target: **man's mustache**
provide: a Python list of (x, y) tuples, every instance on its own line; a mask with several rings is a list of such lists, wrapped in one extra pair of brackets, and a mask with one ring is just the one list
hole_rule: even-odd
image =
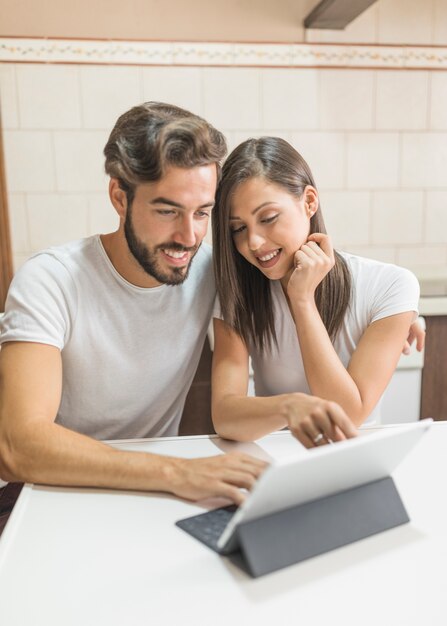
[(173, 242), (171, 243), (159, 244), (156, 248), (157, 250), (168, 249), (179, 252), (192, 252), (196, 250), (197, 250), (198, 246), (188, 247), (183, 246), (180, 244)]

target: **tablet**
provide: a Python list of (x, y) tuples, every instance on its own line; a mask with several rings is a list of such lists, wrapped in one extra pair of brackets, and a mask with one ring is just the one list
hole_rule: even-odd
[(430, 427), (432, 419), (421, 420), (421, 421), (384, 429), (377, 432), (363, 433), (362, 436), (309, 450), (307, 454), (291, 459), (281, 459), (271, 464), (260, 477), (242, 505), (237, 510), (235, 506), (211, 511), (177, 522), (178, 526), (221, 554), (230, 554), (238, 549), (237, 529), (238, 525), (267, 515), (385, 478), (389, 476)]

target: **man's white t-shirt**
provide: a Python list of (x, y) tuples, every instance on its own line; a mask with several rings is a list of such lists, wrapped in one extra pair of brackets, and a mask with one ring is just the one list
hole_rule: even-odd
[(40, 252), (25, 263), (15, 276), (9, 290), (0, 336), (0, 343), (12, 341), (34, 342), (52, 345), (61, 350), (63, 373), (62, 395), (56, 422), (78, 432), (100, 439), (138, 438), (177, 435), (186, 396), (197, 368), (215, 299), (215, 288), (210, 245), (203, 244), (193, 259), (188, 278), (180, 285), (143, 288), (130, 284), (116, 270), (105, 252), (98, 235)]
[[(352, 278), (352, 293), (350, 305), (334, 342), (334, 348), (341, 361), (346, 368), (364, 332), (370, 324), (385, 317), (413, 310), (417, 315), (419, 296), (419, 285), (415, 276), (408, 269), (345, 253), (341, 253), (348, 265)], [(271, 281), (271, 290), (273, 302), (275, 327), (278, 344), (262, 354), (252, 348), (250, 353), (254, 375), (255, 392), (257, 396), (270, 396), (285, 393), (297, 392), (310, 393), (306, 377), (295, 324), (279, 281)], [(380, 419), (380, 401), (368, 418), (368, 423)], [(213, 315), (219, 318), (218, 304)]]

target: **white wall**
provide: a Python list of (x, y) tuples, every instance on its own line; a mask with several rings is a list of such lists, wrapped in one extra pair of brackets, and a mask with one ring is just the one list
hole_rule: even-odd
[(447, 264), (447, 72), (424, 71), (336, 70), (241, 68), (174, 68), (0, 64), (0, 84), (14, 261), (16, 267), (35, 250), (116, 226), (116, 217), (107, 200), (107, 181), (102, 172), (102, 150), (116, 117), (136, 103), (151, 99), (170, 101), (202, 114), (225, 133), (232, 147), (248, 136), (264, 134), (280, 135), (292, 142), (310, 163), (320, 189), (327, 225), (338, 247), (409, 266)]
[[(447, 72), (434, 69), (334, 69), (261, 67), (258, 62), (249, 67), (209, 67), (94, 65), (82, 62), (64, 65), (41, 63), (0, 63), (0, 94), (14, 260), (16, 269), (33, 251), (95, 232), (105, 232), (115, 228), (118, 220), (107, 198), (107, 180), (103, 173), (102, 149), (116, 117), (135, 104), (148, 100), (163, 100), (182, 105), (207, 118), (226, 134), (231, 148), (250, 135), (278, 134), (293, 143), (310, 163), (320, 190), (327, 224), (338, 248), (415, 268), (426, 266), (447, 267)], [(424, 41), (447, 45), (447, 1), (437, 0), (425, 3), (412, 0), (380, 0), (344, 33), (345, 42), (370, 33), (372, 40), (398, 41), (401, 36), (418, 44), (424, 31)], [(307, 39), (342, 39), (341, 34), (310, 32)], [(339, 54), (349, 49), (341, 44)]]

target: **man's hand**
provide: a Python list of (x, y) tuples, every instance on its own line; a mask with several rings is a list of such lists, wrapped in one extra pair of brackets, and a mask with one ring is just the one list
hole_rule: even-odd
[(404, 355), (409, 355), (411, 351), (411, 346), (416, 339), (416, 347), (417, 351), (421, 352), (425, 345), (425, 339), (426, 335), (425, 331), (420, 322), (417, 319), (410, 327), (408, 337), (405, 343), (402, 351)]
[(239, 505), (245, 500), (245, 494), (239, 489), (243, 488), (250, 490), (255, 482), (267, 465), (264, 461), (259, 460), (246, 454), (236, 452), (227, 454), (197, 459), (172, 459), (172, 468), (167, 477), (169, 490), (176, 495), (191, 500), (199, 500), (207, 497), (218, 496), (227, 498)]
[(287, 420), (292, 434), (307, 448), (317, 447), (321, 445), (354, 437), (358, 434), (356, 427), (338, 404), (302, 393), (295, 393), (289, 395), (283, 404), (282, 413)]

